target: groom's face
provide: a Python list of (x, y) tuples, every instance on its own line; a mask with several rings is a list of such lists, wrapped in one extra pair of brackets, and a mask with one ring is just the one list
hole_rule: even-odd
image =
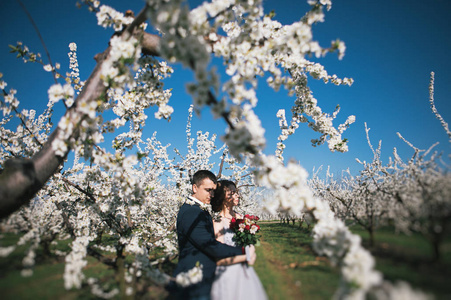
[(193, 196), (197, 199), (206, 204), (210, 204), (210, 201), (212, 197), (213, 199), (215, 188), (216, 190), (216, 185), (211, 179), (207, 178), (204, 178), (199, 185), (193, 184)]

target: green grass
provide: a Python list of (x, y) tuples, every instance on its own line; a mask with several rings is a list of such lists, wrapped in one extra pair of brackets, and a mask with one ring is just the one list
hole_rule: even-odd
[(270, 299), (331, 299), (334, 292), (338, 284), (338, 272), (330, 266), (328, 262), (323, 259), (318, 260), (311, 248), (311, 237), (305, 230), (291, 225), (274, 223), (267, 223), (261, 222), (261, 246), (257, 248), (257, 261), (254, 267), (260, 278)]
[[(64, 289), (63, 275), (64, 271), (64, 262), (41, 261), (34, 269), (33, 275), (29, 277), (23, 277), (20, 273), (20, 267), (13, 270), (9, 269), (9, 273), (3, 273), (4, 259), (1, 259), (2, 263), (2, 274), (0, 278), (0, 290), (2, 294), (1, 299), (13, 299), (74, 299), (78, 291), (71, 292)], [(15, 265), (18, 263), (16, 258), (9, 260)]]
[[(448, 279), (451, 278), (451, 237), (447, 238), (441, 247), (442, 253), (442, 259), (438, 262), (433, 262), (433, 250), (430, 244), (420, 234), (413, 234), (408, 236), (403, 234), (395, 234), (393, 228), (381, 228), (376, 232), (375, 239), (375, 246), (369, 249), (376, 259), (376, 268), (384, 274), (384, 278), (390, 281), (395, 282), (399, 280), (403, 280), (408, 282), (414, 287), (430, 293), (434, 294), (437, 299), (451, 299), (451, 286)], [(351, 227), (352, 232), (359, 234), (362, 237), (364, 245), (368, 246), (368, 234), (357, 227)]]
[[(316, 256), (312, 249), (310, 231), (297, 225), (261, 222), (261, 246), (257, 248), (257, 261), (254, 267), (270, 299), (331, 299), (337, 288), (339, 279), (338, 270), (330, 265), (326, 259)], [(391, 228), (383, 228), (376, 233), (376, 245), (370, 250), (377, 260), (376, 268), (384, 274), (384, 278), (390, 281), (405, 280), (414, 287), (433, 294), (439, 299), (451, 299), (451, 286), (448, 281), (451, 276), (451, 237), (446, 241), (442, 248), (444, 255), (441, 263), (431, 263), (432, 250), (429, 244), (419, 235), (408, 236), (395, 234)], [(63, 281), (64, 259), (55, 257), (44, 257), (42, 250), (38, 248), (34, 272), (31, 277), (22, 277), (20, 273), (22, 262), (27, 246), (19, 246), (8, 258), (0, 258), (0, 290), (2, 299), (96, 299), (90, 294), (89, 287), (85, 286), (80, 290), (65, 290)], [(103, 277), (102, 284), (110, 284), (111, 287), (115, 286), (113, 269), (90, 257), (85, 272), (86, 277)], [(144, 299), (164, 299), (165, 291), (147, 282), (142, 282)], [(20, 236), (4, 233), (0, 241), (2, 247), (14, 244)], [(357, 227), (351, 227), (352, 231), (362, 236), (364, 246), (368, 246), (368, 234)], [(166, 273), (171, 274), (177, 260), (164, 264), (163, 269)], [(58, 241), (57, 250), (68, 250), (70, 240)], [(152, 257), (159, 257), (162, 253), (154, 253)], [(104, 243), (108, 243), (108, 237), (105, 237)]]
[[(255, 268), (265, 288), (270, 299), (330, 299), (338, 286), (338, 271), (321, 258), (317, 258), (311, 248), (311, 238), (308, 230), (297, 225), (261, 222), (262, 247), (257, 248), (258, 259)], [(443, 257), (440, 262), (432, 263), (433, 252), (431, 247), (425, 239), (419, 235), (411, 235), (395, 234), (393, 228), (383, 228), (376, 232), (376, 245), (370, 251), (376, 259), (376, 269), (382, 272), (385, 279), (392, 282), (403, 281), (409, 282), (413, 288), (421, 290), (434, 295), (436, 299), (451, 299), (451, 286), (448, 281), (451, 276), (451, 236), (442, 246)], [(364, 247), (368, 248), (368, 233), (357, 227), (351, 227), (352, 231), (361, 236)]]

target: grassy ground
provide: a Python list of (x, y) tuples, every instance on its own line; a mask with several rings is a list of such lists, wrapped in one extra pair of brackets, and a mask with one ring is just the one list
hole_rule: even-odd
[[(297, 225), (261, 222), (261, 246), (257, 248), (258, 259), (254, 267), (260, 278), (270, 299), (331, 299), (338, 285), (338, 270), (330, 266), (326, 259), (315, 256), (311, 248), (311, 236), (308, 230)], [(395, 235), (391, 229), (381, 229), (376, 234), (376, 245), (371, 251), (376, 258), (377, 266), (387, 280), (394, 281), (402, 279), (409, 282), (415, 287), (434, 294), (437, 299), (451, 299), (451, 287), (448, 280), (451, 276), (451, 237), (443, 246), (444, 257), (440, 263), (431, 263), (432, 250), (426, 241), (420, 236)], [(53, 257), (44, 258), (38, 250), (37, 263), (32, 277), (24, 277), (20, 276), (21, 264), (26, 247), (21, 246), (6, 258), (0, 258), (0, 293), (2, 299), (95, 299), (87, 287), (77, 290), (65, 291), (63, 279), (64, 259)], [(85, 272), (87, 277), (104, 272), (111, 278), (114, 271), (90, 257)], [(166, 293), (160, 288), (149, 286), (146, 291), (146, 296), (139, 299), (163, 299)], [(4, 247), (17, 241), (18, 237), (10, 234), (3, 234), (0, 245)], [(367, 245), (367, 234), (357, 228), (350, 229), (362, 236), (364, 245)], [(69, 240), (58, 245), (59, 249), (67, 249)], [(170, 273), (174, 265), (169, 265), (166, 272)]]
[(261, 246), (257, 248), (257, 261), (254, 267), (262, 282), (270, 299), (331, 299), (334, 292), (338, 284), (338, 271), (332, 268), (325, 259), (318, 258), (314, 255), (310, 245), (311, 241), (310, 234), (304, 229), (285, 224), (273, 223), (269, 224), (261, 223)]
[[(257, 248), (258, 259), (255, 268), (267, 292), (270, 299), (330, 299), (338, 285), (338, 271), (329, 265), (326, 259), (315, 256), (310, 246), (311, 240), (309, 231), (305, 228), (300, 228), (296, 225), (275, 223), (262, 223), (262, 247)], [(422, 290), (434, 295), (436, 299), (451, 299), (451, 286), (448, 281), (451, 276), (451, 236), (442, 246), (443, 256), (441, 262), (432, 262), (433, 252), (431, 247), (424, 238), (418, 235), (408, 236), (394, 233), (392, 228), (383, 228), (376, 233), (376, 245), (370, 251), (376, 259), (376, 269), (382, 272), (385, 279), (392, 282), (401, 281), (408, 281), (414, 288)], [(361, 236), (365, 247), (368, 247), (368, 234), (357, 227), (351, 227), (351, 230)]]
[[(63, 274), (65, 265), (63, 259), (49, 258), (44, 258), (39, 250), (37, 252), (36, 265), (32, 276), (28, 277), (21, 276), (22, 260), (25, 256), (26, 246), (20, 246), (6, 258), (0, 258), (0, 291), (2, 299), (75, 299), (80, 293), (80, 291), (66, 291), (64, 288)], [(18, 237), (12, 234), (3, 234), (1, 241), (1, 247), (8, 246), (18, 241)]]
[[(428, 292), (434, 294), (437, 299), (451, 299), (451, 285), (449, 284), (451, 276), (451, 237), (447, 238), (441, 249), (443, 255), (440, 261), (436, 262), (433, 261), (433, 250), (431, 246), (422, 236), (415, 234), (408, 236), (400, 234), (394, 234), (392, 228), (381, 228), (376, 233), (376, 245), (370, 249), (371, 252), (376, 259), (376, 268), (384, 274), (384, 278), (390, 281), (394, 282), (398, 280), (403, 280), (408, 282), (414, 287)], [(355, 227), (350, 228), (356, 233), (363, 237), (363, 245), (368, 246), (368, 234), (360, 229)]]

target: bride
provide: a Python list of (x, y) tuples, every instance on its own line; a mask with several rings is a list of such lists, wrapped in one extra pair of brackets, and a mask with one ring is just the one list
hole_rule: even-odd
[[(257, 275), (252, 267), (245, 263), (233, 264), (226, 259), (217, 262), (216, 274), (212, 287), (211, 296), (212, 300), (231, 299), (239, 300), (244, 299), (248, 300), (257, 299), (268, 299), (262, 285)], [(221, 242), (230, 245), (235, 246), (233, 239), (234, 234), (230, 228), (230, 222), (232, 218), (243, 218), (243, 216), (235, 212), (233, 208), (239, 204), (239, 195), (235, 183), (228, 180), (220, 180), (216, 189), (214, 198), (211, 201), (212, 211), (219, 213), (219, 217), (213, 222), (216, 239)]]

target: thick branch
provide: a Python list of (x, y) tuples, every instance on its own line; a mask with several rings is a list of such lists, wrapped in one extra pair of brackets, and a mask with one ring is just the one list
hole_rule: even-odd
[[(4, 169), (0, 177), (0, 218), (6, 217), (23, 205), (28, 203), (31, 199), (44, 185), (47, 180), (57, 171), (64, 161), (63, 157), (57, 156), (52, 147), (53, 140), (58, 137), (60, 129), (57, 127), (39, 152), (34, 155), (31, 159), (16, 159), (5, 163)], [(90, 77), (88, 79), (84, 88), (75, 101), (74, 105), (67, 111), (65, 116), (73, 116), (78, 113), (77, 108), (80, 103), (94, 101), (100, 97), (105, 90), (105, 87), (100, 77), (103, 60), (101, 60), (96, 66)], [(77, 139), (79, 135), (79, 130), (73, 130), (72, 138)], [(103, 57), (107, 57), (110, 47), (104, 53)], [(68, 148), (66, 155), (72, 149)]]
[(142, 53), (147, 55), (160, 56), (159, 47), (160, 49), (160, 42), (161, 38), (159, 36), (152, 34), (144, 32), (141, 41)]
[[(59, 135), (60, 128), (56, 128), (51, 135), (40, 151), (34, 155), (31, 159), (26, 158), (20, 159), (12, 159), (5, 162), (4, 167), (0, 175), (0, 218), (6, 217), (18, 209), (23, 205), (28, 203), (43, 186), (48, 179), (63, 165), (64, 158), (56, 155), (52, 147), (52, 143)], [(73, 106), (66, 112), (65, 116), (73, 117), (82, 113), (77, 109), (81, 103), (87, 103), (98, 100), (105, 93), (106, 89), (100, 76), (102, 70), (103, 64), (108, 57), (110, 50), (109, 46), (102, 54), (96, 56), (97, 64), (87, 81), (83, 89), (75, 101)], [(157, 54), (158, 50), (159, 40), (156, 36), (144, 34), (143, 41), (143, 52), (151, 54)], [(126, 37), (135, 32), (137, 27), (145, 20), (145, 14), (146, 6), (139, 14), (131, 25), (120, 34)], [(75, 129), (70, 138), (76, 140), (79, 136), (79, 129)], [(69, 146), (65, 156), (72, 150)]]
[(81, 188), (81, 187), (65, 178), (62, 178), (63, 181), (72, 186), (79, 191), (87, 196), (92, 202), (96, 202), (96, 200), (92, 194), (87, 192)]

